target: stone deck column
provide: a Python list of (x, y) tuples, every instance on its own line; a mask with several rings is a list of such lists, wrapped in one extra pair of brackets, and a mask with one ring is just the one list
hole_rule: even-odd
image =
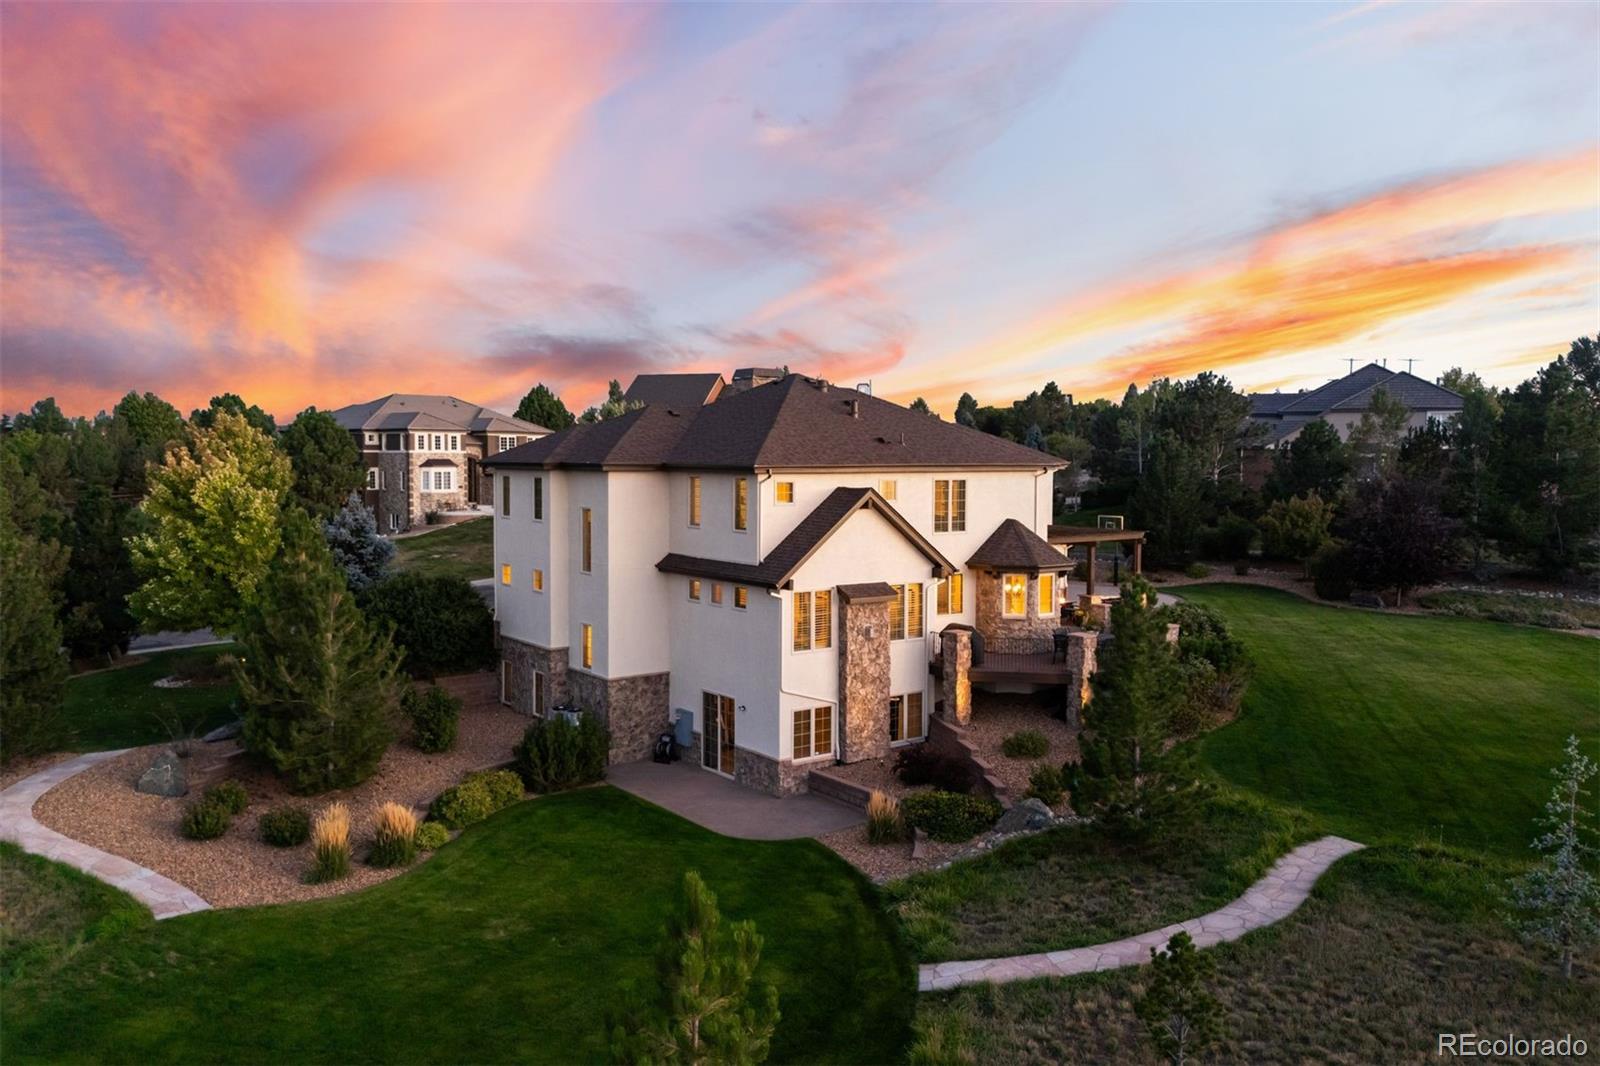
[(971, 632), (967, 629), (950, 626), (941, 633), (941, 654), (943, 662), (943, 672), (940, 684), (940, 697), (945, 717), (964, 727), (970, 720), (972, 709), (972, 697), (970, 675), (972, 653)]
[(841, 596), (839, 633), (840, 761), (847, 763), (887, 756), (889, 751), (888, 706), (891, 679), (890, 674), (889, 608), (887, 599), (855, 598)]
[(1098, 634), (1092, 631), (1074, 631), (1069, 633), (1066, 661), (1070, 674), (1067, 690), (1066, 708), (1068, 724), (1076, 728), (1081, 726), (1081, 710), (1090, 701), (1092, 693), (1090, 681), (1095, 669)]

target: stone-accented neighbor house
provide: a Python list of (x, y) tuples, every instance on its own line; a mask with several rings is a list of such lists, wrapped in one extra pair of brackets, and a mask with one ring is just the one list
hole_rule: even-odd
[(973, 686), (1063, 685), (1086, 669), (1081, 648), (1058, 649), (1055, 639), (1071, 561), (1051, 538), (1052, 475), (1065, 464), (1048, 454), (811, 378), (789, 374), (755, 388), (724, 389), (710, 402), (657, 402), (597, 424), (580, 425), (486, 459), (496, 485), (494, 552), (503, 700), (530, 715), (569, 702), (605, 720), (616, 761), (648, 758), (654, 738), (685, 718), (694, 760), (704, 768), (774, 794), (803, 791), (812, 768), (878, 756), (927, 737), (936, 711), (955, 723), (968, 721)]
[(361, 453), (366, 475), (363, 497), (376, 516), (380, 532), (399, 533), (423, 523), (427, 514), (493, 504), (493, 487), (482, 464), (485, 458), (550, 434), (548, 429), (448, 395), (393, 394), (364, 403), (350, 405), (330, 412), (334, 419), (351, 433)]

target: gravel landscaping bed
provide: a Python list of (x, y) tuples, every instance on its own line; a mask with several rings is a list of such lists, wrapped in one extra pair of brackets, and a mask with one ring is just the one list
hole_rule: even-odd
[[(354, 788), (311, 797), (293, 797), (267, 768), (248, 763), (242, 754), (231, 760), (225, 776), (241, 781), (250, 794), (250, 804), (220, 839), (193, 842), (182, 837), (178, 829), (185, 806), (199, 795), (195, 788), (185, 798), (163, 798), (135, 792), (134, 783), (165, 745), (145, 746), (84, 771), (46, 793), (34, 806), (34, 818), (51, 829), (154, 870), (190, 888), (215, 907), (233, 907), (311, 899), (352, 891), (394, 877), (401, 869), (374, 869), (363, 864), (372, 818), (386, 800), (420, 808), (471, 771), (507, 762), (529, 719), (510, 710), (496, 709), (462, 710), (456, 749), (440, 755), (424, 755), (402, 740), (390, 747), (374, 777)], [(310, 862), (309, 845), (277, 849), (259, 841), (256, 819), (269, 808), (288, 802), (312, 811), (337, 798), (351, 809), (353, 863), (350, 877), (333, 883), (313, 885), (300, 880)], [(232, 743), (196, 745), (184, 768), (192, 779), (238, 750)]]
[[(976, 749), (978, 755), (1008, 790), (1014, 801), (1022, 798), (1029, 787), (1029, 776), (1038, 765), (1059, 766), (1078, 755), (1077, 732), (1061, 719), (1052, 716), (1046, 700), (1059, 702), (1059, 694), (1051, 693), (1044, 697), (976, 692), (971, 720), (966, 728), (968, 737)], [(1051, 744), (1045, 757), (1013, 759), (1003, 754), (1001, 746), (1006, 737), (1026, 729), (1044, 734)], [(1067, 809), (1067, 804), (1063, 803), (1057, 806), (1057, 814)]]
[(816, 839), (862, 871), (872, 882), (882, 883), (934, 868), (951, 858), (971, 842), (941, 843), (930, 840), (924, 841), (921, 853), (917, 858), (912, 858), (912, 845), (910, 841), (887, 845), (873, 845), (867, 842), (865, 826), (854, 826), (820, 836)]

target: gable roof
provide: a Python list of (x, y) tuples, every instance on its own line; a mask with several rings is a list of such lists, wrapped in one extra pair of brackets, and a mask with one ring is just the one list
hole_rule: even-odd
[(690, 468), (779, 469), (880, 468), (1059, 468), (1066, 462), (1040, 451), (859, 392), (791, 374), (779, 381), (723, 398), (700, 411), (690, 432), (684, 434), (665, 458), (665, 465)]
[(936, 575), (945, 576), (957, 568), (873, 489), (842, 487), (834, 490), (809, 514), (757, 565), (671, 553), (656, 563), (659, 571), (774, 588), (784, 587), (805, 562), (857, 511), (867, 508), (876, 511), (931, 562)]
[(647, 405), (616, 417), (593, 423), (580, 423), (559, 432), (483, 459), (484, 466), (505, 467), (568, 467), (591, 468), (616, 467), (659, 467), (661, 459), (694, 420), (694, 413), (680, 413), (678, 409), (661, 405)]
[(496, 432), (530, 434), (549, 434), (548, 428), (451, 396), (420, 394), (391, 394), (368, 402), (349, 405), (329, 412), (340, 426), (349, 430), (445, 429), (469, 432)]
[(1022, 522), (1014, 518), (1008, 518), (1000, 523), (968, 560), (968, 566), (974, 568), (1028, 570), (1067, 570), (1073, 565), (1062, 552), (1040, 537)]
[(681, 408), (690, 408), (713, 402), (725, 384), (720, 372), (705, 373), (658, 373), (637, 375), (624, 394), (625, 401), (649, 404), (661, 404)]
[(1312, 390), (1288, 394), (1254, 394), (1250, 396), (1252, 417), (1281, 418), (1289, 416), (1314, 417), (1333, 411), (1364, 411), (1370, 406), (1374, 393), (1380, 387), (1411, 410), (1461, 410), (1464, 401), (1459, 394), (1407, 372), (1392, 371), (1375, 363), (1370, 363), (1347, 375)]

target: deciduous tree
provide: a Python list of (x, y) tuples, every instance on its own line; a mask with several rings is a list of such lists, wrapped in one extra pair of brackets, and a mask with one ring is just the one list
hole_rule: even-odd
[[(68, 668), (58, 616), (58, 583), (68, 554), (54, 542), (42, 540), (17, 528), (10, 505), (0, 508), (0, 761), (51, 749), (61, 736), (60, 710)], [(11, 496), (10, 484), (0, 490)]]
[(193, 426), (200, 429), (210, 429), (214, 427), (218, 415), (224, 413), (242, 416), (252, 426), (270, 438), (276, 435), (277, 429), (274, 418), (257, 405), (247, 404), (238, 394), (227, 393), (212, 397), (207, 407), (194, 410), (189, 417)]
[(1292, 559), (1305, 564), (1329, 539), (1335, 509), (1314, 491), (1307, 495), (1274, 502), (1258, 523), (1262, 534), (1263, 550), (1268, 556)]
[(1440, 511), (1437, 486), (1398, 476), (1362, 483), (1348, 520), (1350, 548), (1356, 574), (1363, 587), (1395, 590), (1397, 605), (1402, 605), (1408, 591), (1436, 582), (1448, 569), (1454, 554), (1455, 523)]
[(1394, 469), (1410, 412), (1401, 401), (1380, 386), (1375, 388), (1369, 405), (1350, 432), (1349, 445), (1357, 477), (1368, 480), (1387, 476)]
[(290, 461), (293, 475), (292, 493), (297, 502), (313, 517), (326, 518), (334, 514), (344, 503), (349, 494), (360, 488), (364, 479), (360, 453), (350, 432), (338, 424), (331, 414), (310, 407), (300, 413), (281, 435), (279, 443)]

